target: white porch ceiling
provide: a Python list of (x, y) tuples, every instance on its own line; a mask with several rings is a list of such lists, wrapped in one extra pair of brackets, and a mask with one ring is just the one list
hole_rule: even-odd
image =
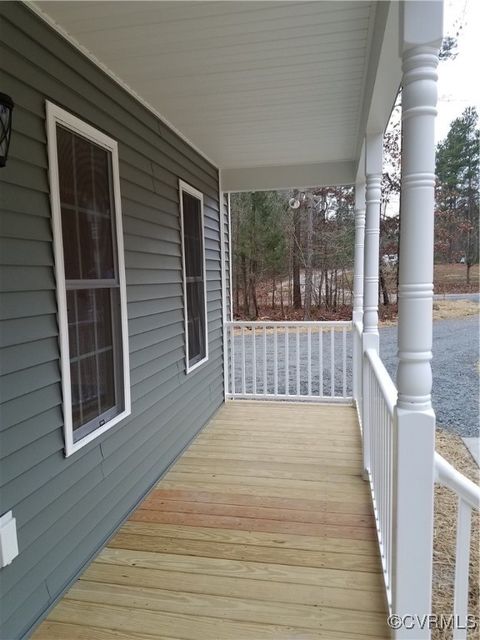
[(343, 182), (354, 179), (372, 96), (374, 81), (383, 42), (389, 4), (366, 1), (319, 1), (299, 2), (280, 1), (204, 2), (36, 2), (37, 6), (158, 112), (230, 177), (241, 174), (247, 187), (250, 179), (245, 171), (257, 167), (300, 166), (299, 180), (304, 167), (330, 165), (329, 175), (337, 165)]

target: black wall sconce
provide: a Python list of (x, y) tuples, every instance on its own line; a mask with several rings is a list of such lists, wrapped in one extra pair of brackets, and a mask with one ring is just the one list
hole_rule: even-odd
[(12, 124), (12, 113), (14, 105), (13, 100), (7, 95), (0, 92), (0, 167), (4, 167), (6, 165), (7, 159), (11, 136)]

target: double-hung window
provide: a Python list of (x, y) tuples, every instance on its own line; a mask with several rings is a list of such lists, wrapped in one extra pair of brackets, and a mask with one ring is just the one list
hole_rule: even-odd
[(51, 199), (54, 237), (61, 358), (65, 443), (65, 451), (68, 456), (130, 414), (129, 368), (125, 278), (117, 144), (110, 138), (57, 106), (47, 102), (47, 122)]
[(186, 341), (186, 369), (188, 373), (199, 366), (208, 359), (208, 339), (206, 297), (206, 279), (203, 214), (203, 194), (181, 180), (179, 184), (182, 243), (185, 327)]

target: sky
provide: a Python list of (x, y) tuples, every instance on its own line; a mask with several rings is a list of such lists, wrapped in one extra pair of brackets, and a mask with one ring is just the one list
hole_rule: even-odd
[(480, 114), (480, 63), (480, 0), (445, 0), (444, 9), (444, 35), (457, 37), (458, 45), (458, 55), (454, 60), (440, 61), (438, 71), (438, 114), (436, 122), (436, 143), (446, 137), (451, 122), (462, 113), (467, 106), (476, 106)]

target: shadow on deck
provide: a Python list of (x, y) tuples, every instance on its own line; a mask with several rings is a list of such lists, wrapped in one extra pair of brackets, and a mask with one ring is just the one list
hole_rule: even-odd
[(83, 574), (35, 632), (34, 640), (111, 640), (175, 638), (197, 640), (238, 640), (289, 639), (362, 640), (389, 637), (380, 562), (368, 485), (361, 478), (361, 444), (355, 411), (352, 407), (239, 401), (226, 403)]

